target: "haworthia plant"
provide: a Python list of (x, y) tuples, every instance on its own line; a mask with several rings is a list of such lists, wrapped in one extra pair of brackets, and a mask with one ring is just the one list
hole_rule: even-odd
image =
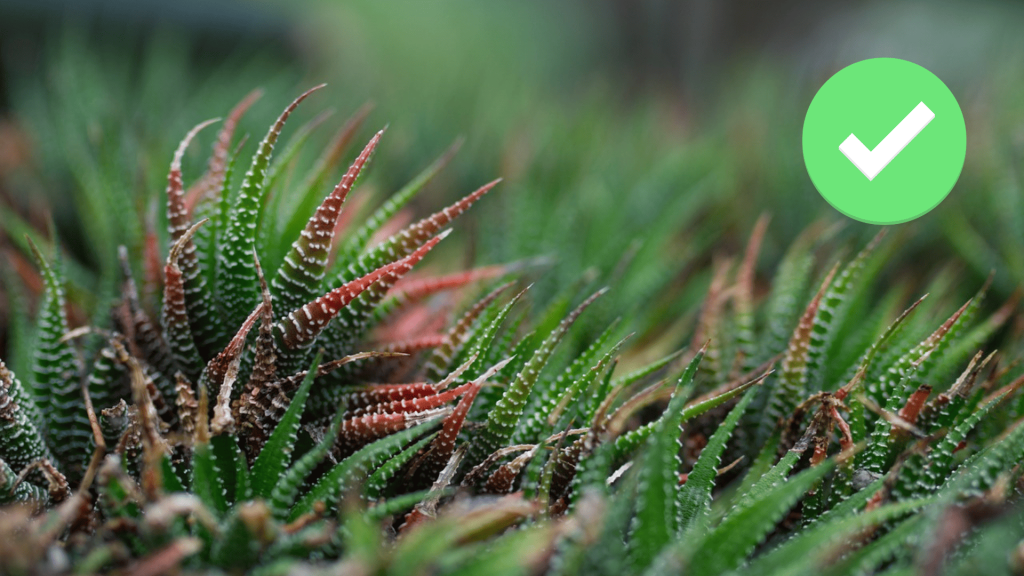
[[(272, 155), (289, 115), (312, 91), (291, 102), (259, 144), (240, 183), (231, 176), (240, 148), (235, 127), (258, 94), (250, 94), (225, 117), (205, 172), (192, 184), (185, 150), (208, 121), (187, 132), (168, 162), (166, 239), (154, 233), (139, 262), (131, 245), (108, 257), (121, 259), (120, 294), (112, 308), (82, 310), (88, 300), (67, 291), (59, 243), (22, 244), (37, 260), (4, 280), (4, 295), (37, 295), (34, 327), (12, 303), (12, 356), (0, 372), (0, 573), (389, 574), (677, 574), (932, 573), (969, 564), (979, 573), (1008, 573), (1021, 567), (1020, 462), (1024, 460), (1023, 383), (1011, 341), (997, 353), (991, 343), (1013, 316), (1013, 301), (991, 313), (978, 295), (954, 312), (951, 278), (940, 275), (927, 302), (915, 297), (910, 280), (879, 288), (889, 244), (881, 235), (844, 263), (831, 256), (836, 238), (817, 225), (800, 236), (763, 287), (759, 248), (767, 242), (768, 218), (760, 219), (740, 260), (717, 259), (707, 298), (702, 311), (645, 299), (634, 308), (680, 311), (667, 332), (623, 308), (618, 293), (633, 273), (664, 277), (668, 272), (631, 269), (632, 250), (611, 276), (581, 275), (546, 299), (526, 288), (549, 272), (519, 261), (439, 274), (441, 239), (459, 248), (458, 217), (497, 189), (495, 180), (418, 222), (407, 215), (411, 200), (451, 157), (447, 153), (358, 224), (344, 226), (353, 198), (366, 199), (358, 180), (372, 177), (368, 159), (389, 143), (378, 131), (343, 171), (335, 170), (367, 113), (358, 111), (316, 163), (300, 161), (323, 114), (292, 136), (278, 161)], [(282, 197), (299, 181), (298, 197)]]

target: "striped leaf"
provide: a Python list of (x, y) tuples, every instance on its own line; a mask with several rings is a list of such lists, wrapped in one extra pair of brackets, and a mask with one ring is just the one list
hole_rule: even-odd
[(244, 319), (245, 311), (253, 308), (257, 297), (256, 274), (250, 256), (255, 248), (257, 219), (265, 193), (264, 183), (274, 147), (287, 119), (297, 106), (313, 92), (323, 87), (323, 85), (313, 88), (296, 98), (282, 113), (259, 145), (242, 183), (241, 188), (229, 212), (218, 255), (218, 279), (217, 292), (222, 311), (231, 325), (239, 325)]

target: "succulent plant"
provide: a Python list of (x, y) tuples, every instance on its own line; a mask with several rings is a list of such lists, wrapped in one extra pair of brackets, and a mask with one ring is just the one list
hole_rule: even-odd
[[(186, 189), (181, 167), (185, 151), (207, 121), (187, 133), (171, 159), (166, 190), (167, 257), (151, 241), (141, 267), (122, 249), (121, 293), (102, 323), (71, 326), (59, 248), (48, 256), (32, 245), (43, 287), (35, 323), (16, 347), (16, 373), (0, 366), (0, 563), (6, 573), (335, 573), (764, 574), (977, 571), (1007, 573), (1024, 565), (1019, 507), (1024, 441), (1020, 371), (1000, 353), (984, 351), (1013, 314), (1013, 300), (981, 320), (986, 289), (951, 313), (942, 276), (926, 297), (907, 304), (904, 286), (875, 289), (890, 247), (881, 234), (854, 257), (819, 274), (815, 253), (827, 243), (820, 225), (805, 230), (780, 263), (766, 298), (759, 296), (755, 270), (768, 219), (760, 221), (739, 264), (718, 260), (690, 344), (657, 360), (636, 361), (629, 320), (604, 322), (584, 345), (573, 347), (567, 337), (614, 285), (593, 291), (582, 281), (534, 314), (529, 311), (528, 263), (494, 265), (441, 275), (409, 274), (448, 233), (449, 224), (495, 188), (493, 181), (428, 217), (397, 228), (391, 222), (445, 163), (445, 156), (396, 193), (359, 226), (343, 216), (345, 202), (385, 133), (376, 132), (326, 197), (321, 185), (365, 116), (357, 113), (300, 185), (298, 205), (316, 198), (302, 218), (268, 217), (284, 199), (273, 184), (304, 141), (301, 129), (277, 162), (271, 157), (286, 120), (317, 87), (291, 102), (261, 141), (245, 175), (238, 179), (235, 127), (256, 96), (250, 94), (224, 119), (205, 173)], [(150, 270), (139, 287), (132, 270)]]

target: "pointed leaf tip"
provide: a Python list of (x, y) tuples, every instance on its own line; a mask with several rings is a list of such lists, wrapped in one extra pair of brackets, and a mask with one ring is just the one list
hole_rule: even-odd
[(185, 247), (199, 229), (211, 219), (205, 218), (191, 226), (175, 241), (170, 250), (168, 256), (168, 265), (172, 265), (177, 266), (177, 262), (178, 258)]
[(221, 118), (217, 117), (209, 119), (198, 124), (190, 130), (179, 144), (173, 156), (171, 166), (171, 170), (180, 170), (182, 158), (189, 145), (196, 135), (205, 128), (215, 123), (219, 122)]
[[(167, 178), (167, 214), (170, 239), (177, 241), (189, 227), (189, 214), (188, 203), (185, 197), (181, 166), (183, 155), (194, 138), (201, 130), (220, 120), (219, 117), (202, 122), (191, 129), (181, 141), (172, 158)], [(186, 266), (191, 266), (191, 261)]]
[(230, 323), (239, 323), (241, 314), (249, 307), (255, 283), (252, 265), (247, 254), (256, 241), (258, 219), (266, 193), (266, 178), (274, 147), (288, 118), (298, 105), (312, 93), (323, 85), (308, 90), (287, 106), (270, 128), (258, 147), (234, 203), (229, 212), (227, 226), (222, 235), (226, 240), (216, 257), (221, 267), (218, 273), (218, 288)]
[(348, 195), (383, 135), (384, 130), (380, 130), (370, 140), (334, 188), (310, 217), (305, 227), (293, 243), (271, 285), (273, 293), (283, 310), (295, 310), (318, 295), (329, 260), (338, 221)]
[(425, 243), (410, 255), (382, 267), (360, 278), (351, 281), (306, 304), (290, 313), (279, 325), (285, 345), (292, 350), (309, 344), (315, 340), (331, 320), (345, 307), (366, 290), (386, 276), (397, 274), (403, 274), (410, 269), (447, 235), (443, 233), (436, 236)]

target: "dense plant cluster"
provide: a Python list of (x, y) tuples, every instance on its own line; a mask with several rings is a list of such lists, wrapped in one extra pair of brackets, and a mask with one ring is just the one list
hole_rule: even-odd
[(607, 292), (585, 277), (537, 312), (529, 309), (531, 263), (500, 264), (437, 276), (411, 272), (447, 234), (450, 223), (495, 188), (493, 181), (429, 217), (403, 224), (399, 214), (446, 162), (445, 155), (360, 223), (346, 217), (345, 203), (385, 132), (375, 134), (327, 196), (322, 185), (358, 131), (363, 116), (356, 114), (301, 182), (295, 218), (279, 221), (284, 194), (270, 194), (309, 132), (301, 129), (275, 162), (271, 156), (288, 116), (316, 87), (289, 104), (260, 143), (244, 176), (236, 176), (237, 124), (258, 95), (249, 95), (224, 118), (205, 173), (187, 188), (182, 177), (182, 157), (205, 121), (186, 135), (171, 160), (166, 189), (167, 256), (154, 237), (140, 266), (123, 250), (119, 298), (93, 322), (72, 327), (59, 248), (49, 256), (26, 241), (36, 260), (42, 292), (35, 324), (19, 328), (9, 365), (0, 363), (0, 543), (0, 564), (7, 573), (295, 573), (802, 574), (825, 568), (837, 574), (1020, 570), (1024, 563), (1024, 529), (1019, 512), (1024, 444), (1024, 381), (1014, 359), (986, 347), (1013, 315), (1013, 301), (984, 316), (985, 286), (959, 308), (947, 299), (952, 279), (939, 276), (926, 297), (910, 301), (903, 286), (875, 289), (890, 247), (883, 233), (852, 257), (819, 271), (830, 230), (812, 226), (791, 246), (762, 296), (754, 274), (768, 219), (760, 220), (740, 261), (718, 260), (689, 346), (627, 372), (617, 368), (632, 343), (628, 319), (600, 326), (582, 347), (566, 338)]

